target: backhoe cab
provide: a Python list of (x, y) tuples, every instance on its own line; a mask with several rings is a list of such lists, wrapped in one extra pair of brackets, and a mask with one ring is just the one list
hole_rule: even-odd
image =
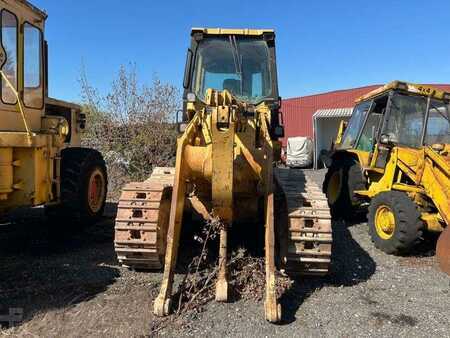
[(96, 220), (102, 213), (105, 203), (107, 178), (105, 165), (101, 154), (94, 150), (80, 148), (80, 133), (85, 126), (85, 117), (78, 105), (48, 98), (48, 90), (47, 43), (44, 38), (45, 13), (24, 0), (3, 0), (0, 5), (1, 40), (0, 51), (0, 113), (2, 117), (0, 123), (0, 212), (3, 213), (16, 207), (46, 205), (47, 214), (51, 216), (64, 217), (65, 220), (75, 219), (84, 224)]
[[(450, 94), (428, 86), (395, 81), (371, 92), (357, 100), (351, 119), (345, 129), (338, 135), (330, 166), (324, 182), (323, 190), (327, 194), (328, 202), (335, 217), (346, 217), (369, 205), (368, 214), (369, 232), (376, 247), (388, 253), (407, 253), (421, 238), (423, 231), (448, 232), (450, 219)], [(449, 238), (448, 234), (442, 235), (438, 247), (441, 265), (445, 271), (450, 272), (449, 256), (450, 242), (442, 244), (443, 238)]]

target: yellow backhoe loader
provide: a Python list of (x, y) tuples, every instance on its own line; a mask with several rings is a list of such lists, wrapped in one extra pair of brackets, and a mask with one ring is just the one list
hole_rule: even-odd
[(354, 213), (368, 205), (368, 222), (370, 235), (376, 247), (389, 254), (403, 254), (408, 252), (421, 238), (424, 231), (443, 232), (438, 239), (437, 254), (442, 270), (450, 274), (450, 94), (429, 86), (394, 81), (369, 93), (358, 99), (351, 118), (346, 128), (342, 128), (331, 157), (332, 161), (323, 185), (333, 215), (345, 217)]
[[(188, 50), (184, 81), (184, 130), (178, 139), (175, 168), (157, 168), (146, 182), (128, 184), (124, 189), (119, 202), (115, 231), (115, 248), (120, 262), (127, 267), (157, 269), (164, 268), (161, 290), (154, 304), (154, 313), (160, 317), (170, 312), (174, 269), (178, 251), (184, 210), (194, 210), (206, 219), (212, 215), (221, 221), (218, 282), (216, 288), (216, 301), (227, 301), (229, 296), (227, 275), (228, 231), (241, 232), (248, 222), (263, 219), (259, 225), (265, 234), (265, 256), (266, 272), (265, 313), (267, 321), (276, 322), (281, 319), (281, 309), (275, 293), (275, 275), (276, 263), (288, 273), (322, 275), (328, 272), (331, 254), (331, 218), (325, 196), (311, 179), (300, 172), (273, 168), (280, 155), (280, 145), (278, 138), (283, 136), (283, 128), (280, 122), (280, 113), (275, 56), (275, 33), (271, 30), (237, 29), (208, 29), (198, 28), (191, 31), (191, 46)], [(274, 192), (280, 193), (286, 211), (284, 223), (274, 217)]]
[[(66, 221), (74, 221), (80, 226), (94, 222), (102, 215), (105, 204), (107, 181), (105, 164), (100, 153), (92, 149), (80, 148), (80, 133), (85, 126), (86, 120), (79, 106), (48, 97), (48, 72), (47, 43), (44, 38), (45, 13), (24, 0), (4, 0), (0, 2), (1, 32), (0, 59), (0, 113), (2, 117), (0, 123), (0, 215), (17, 207), (45, 205), (48, 216)], [(62, 222), (58, 228), (64, 232)]]

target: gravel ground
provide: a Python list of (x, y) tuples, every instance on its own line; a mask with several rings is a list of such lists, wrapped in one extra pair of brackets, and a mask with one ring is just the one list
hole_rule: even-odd
[[(450, 337), (450, 278), (438, 270), (433, 249), (434, 242), (425, 242), (411, 257), (396, 257), (386, 255), (372, 247), (365, 223), (345, 224), (335, 222), (334, 229), (333, 265), (330, 276), (324, 278), (296, 280), (291, 288), (281, 298), (284, 313), (283, 324), (273, 325), (265, 322), (262, 302), (242, 300), (227, 304), (210, 302), (202, 312), (171, 321), (153, 334), (168, 336), (327, 336), (367, 336)], [(8, 308), (23, 308), (23, 320), (10, 329), (5, 322), (0, 334), (18, 336), (149, 336), (153, 325), (157, 319), (151, 313), (152, 302), (158, 291), (161, 274), (130, 271), (117, 266), (112, 244), (114, 205), (110, 206), (104, 221), (96, 227), (75, 235), (53, 237), (46, 229), (41, 210), (34, 210), (25, 217), (19, 211), (20, 218), (12, 218), (13, 224), (0, 226), (0, 265), (0, 315), (8, 314)], [(322, 180), (323, 172), (315, 173), (318, 181)]]

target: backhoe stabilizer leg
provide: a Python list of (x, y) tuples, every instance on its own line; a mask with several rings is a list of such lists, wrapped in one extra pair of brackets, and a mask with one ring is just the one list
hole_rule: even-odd
[(265, 308), (265, 317), (267, 321), (274, 323), (281, 321), (281, 305), (277, 302), (275, 268), (275, 242), (274, 219), (274, 198), (273, 193), (269, 193), (266, 202), (266, 213), (265, 236), (265, 259), (266, 277)]
[(219, 258), (218, 279), (216, 283), (216, 293), (215, 297), (216, 301), (223, 302), (228, 302), (228, 290), (227, 267), (227, 241), (228, 229), (224, 225), (220, 232), (220, 237)]

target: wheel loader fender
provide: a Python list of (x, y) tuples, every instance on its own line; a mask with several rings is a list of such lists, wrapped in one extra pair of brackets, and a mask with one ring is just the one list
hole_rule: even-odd
[[(362, 161), (361, 163), (362, 157), (363, 156), (360, 151), (352, 150), (337, 150), (331, 154), (331, 163), (330, 167), (337, 166), (339, 166), (341, 162), (342, 163), (351, 163), (355, 162), (359, 164), (361, 168), (362, 167), (363, 167)], [(325, 183), (324, 186), (326, 186)]]
[(359, 151), (351, 149), (347, 150), (338, 150), (334, 151), (331, 155), (332, 164), (335, 163), (342, 161), (350, 160), (355, 161), (361, 164), (361, 155)]

